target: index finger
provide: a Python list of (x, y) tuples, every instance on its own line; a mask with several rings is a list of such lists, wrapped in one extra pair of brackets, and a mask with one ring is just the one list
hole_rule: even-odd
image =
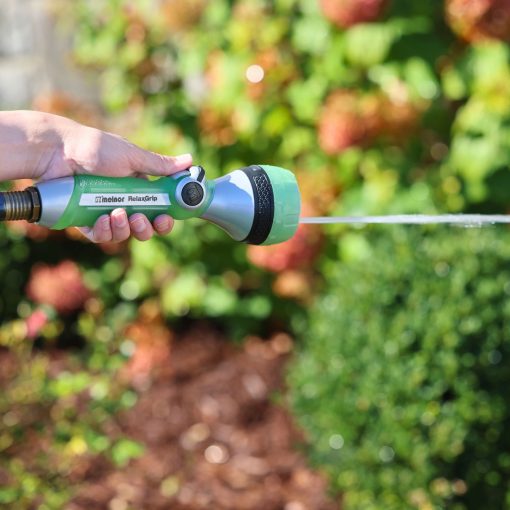
[(177, 156), (169, 156), (163, 155), (137, 148), (137, 153), (132, 160), (132, 171), (142, 174), (161, 176), (171, 175), (172, 174), (189, 168), (192, 164), (192, 158), (191, 154), (185, 154)]

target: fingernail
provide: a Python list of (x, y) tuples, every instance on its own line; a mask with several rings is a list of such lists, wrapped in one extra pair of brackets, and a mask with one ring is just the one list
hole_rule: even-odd
[(178, 164), (187, 163), (191, 161), (192, 159), (192, 155), (188, 153), (186, 154), (180, 155), (175, 157), (175, 163)]
[(121, 210), (114, 210), (112, 213), (113, 220), (116, 226), (120, 228), (124, 228), (127, 224), (127, 218), (125, 213), (124, 210), (120, 209)]
[(158, 230), (166, 230), (170, 228), (170, 221), (167, 219), (159, 219), (154, 221), (155, 225)]
[(146, 228), (146, 226), (145, 221), (141, 218), (137, 218), (131, 221), (131, 226), (134, 231), (138, 233), (139, 233), (143, 232)]

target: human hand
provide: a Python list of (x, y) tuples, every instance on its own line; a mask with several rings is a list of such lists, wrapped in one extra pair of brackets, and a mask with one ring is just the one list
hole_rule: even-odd
[[(187, 169), (192, 163), (192, 157), (188, 154), (174, 157), (161, 155), (142, 149), (119, 136), (93, 128), (82, 125), (64, 117), (36, 112), (0, 112), (0, 155), (5, 157), (7, 164), (12, 170), (7, 172), (7, 178), (20, 178), (29, 177), (39, 180), (46, 180), (79, 174), (88, 174), (117, 177), (126, 177), (131, 176), (144, 178), (148, 175), (165, 176)], [(143, 241), (150, 239), (156, 233), (163, 235), (169, 233), (173, 226), (173, 219), (168, 215), (159, 215), (151, 224), (144, 214), (136, 213), (128, 218), (124, 209), (116, 209), (109, 214), (102, 215), (92, 228), (80, 228), (81, 232), (90, 240), (95, 243), (124, 241), (132, 235), (137, 239)], [(23, 156), (15, 151), (23, 151)], [(9, 165), (9, 157), (13, 159)]]
[[(142, 178), (146, 175), (165, 176), (188, 168), (192, 163), (192, 157), (188, 154), (175, 157), (165, 156), (144, 150), (139, 147), (116, 135), (74, 123), (64, 134), (61, 147), (55, 152), (53, 160), (41, 177), (42, 180), (81, 173), (119, 177), (134, 176)], [(156, 231), (160, 235), (168, 234), (173, 226), (173, 219), (168, 215), (157, 216), (152, 225), (144, 214), (136, 213), (128, 218), (125, 210), (118, 208), (110, 214), (101, 216), (92, 228), (85, 227), (80, 229), (85, 236), (93, 242), (122, 242), (132, 235), (137, 239), (143, 241), (150, 239)]]

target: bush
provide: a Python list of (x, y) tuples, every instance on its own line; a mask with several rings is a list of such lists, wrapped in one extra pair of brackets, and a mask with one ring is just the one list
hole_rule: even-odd
[(328, 274), (328, 289), (312, 311), (311, 322), (302, 352), (290, 371), (291, 395), (295, 411), (310, 436), (312, 458), (328, 470), (334, 487), (345, 493), (345, 509), (434, 508), (502, 508), (510, 503), (510, 456), (508, 375), (510, 368), (510, 235), (507, 230), (496, 228), (481, 230), (438, 229), (427, 231), (389, 227), (371, 236), (369, 245), (364, 236), (350, 244), (363, 247), (364, 255), (354, 262), (333, 266)]

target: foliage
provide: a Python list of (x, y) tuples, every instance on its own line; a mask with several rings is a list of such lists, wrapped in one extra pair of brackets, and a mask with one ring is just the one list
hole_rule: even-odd
[(414, 508), (505, 508), (510, 500), (510, 465), (508, 427), (510, 419), (510, 402), (506, 384), (510, 365), (510, 299), (510, 233), (502, 229), (481, 230), (439, 229), (424, 233), (389, 226), (384, 232), (366, 233), (363, 237), (365, 252), (357, 260), (329, 268), (327, 288), (311, 312), (311, 321), (303, 351), (294, 364), (289, 377), (294, 410), (309, 434), (312, 459), (329, 471), (334, 487), (343, 491), (345, 509)]
[[(79, 64), (99, 71), (104, 104), (124, 134), (149, 149), (171, 153), (190, 151), (212, 178), (247, 163), (268, 162), (295, 170), (300, 181), (304, 204), (313, 213), (345, 214), (477, 210), (504, 211), (506, 198), (501, 191), (509, 180), (505, 167), (510, 159), (507, 144), (509, 49), (503, 42), (506, 25), (489, 24), (495, 10), (506, 15), (509, 7), (501, 0), (477, 3), (468, 10), (462, 0), (433, 3), (373, 0), (327, 1), (286, 0), (150, 1), (111, 0), (103, 3), (78, 2), (69, 13), (78, 28), (75, 32), (75, 58)], [(244, 332), (282, 308), (274, 294), (307, 299), (304, 294), (267, 278), (246, 264), (245, 247), (233, 243), (214, 227), (186, 221), (170, 239), (134, 248), (144, 252), (142, 257), (134, 256), (130, 277), (136, 278), (141, 295), (159, 293), (168, 317), (186, 314), (222, 317), (237, 330), (244, 321)], [(279, 247), (285, 267), (278, 266), (278, 279), (301, 264), (292, 254), (301, 250), (290, 242)], [(460, 22), (476, 24), (483, 37), (470, 37), (471, 47), (454, 36), (466, 33)], [(253, 265), (271, 269), (259, 249), (250, 249), (247, 256)], [(165, 277), (153, 280), (141, 260), (156, 261)], [(312, 267), (321, 250), (303, 250), (303, 266)], [(308, 280), (311, 270), (300, 269)]]
[[(61, 97), (38, 98), (39, 107), (120, 133), (147, 149), (172, 154), (190, 151), (211, 179), (246, 164), (267, 163), (293, 169), (300, 183), (304, 214), (355, 214), (421, 212), (505, 212), (508, 208), (510, 91), (509, 6), (507, 0), (447, 0), (443, 2), (410, 2), (406, 0), (140, 0), (68, 1), (53, 0), (60, 20), (74, 34), (74, 61), (98, 75), (104, 115), (94, 116), (78, 102)], [(373, 252), (364, 237), (339, 227), (303, 227), (292, 241), (270, 248), (248, 247), (230, 240), (222, 231), (201, 221), (180, 222), (171, 237), (98, 248), (82, 243), (71, 231), (56, 236), (31, 225), (0, 227), (0, 278), (2, 282), (0, 339), (30, 373), (33, 400), (43, 402), (46, 414), (33, 424), (48, 423), (48, 432), (58, 428), (51, 411), (64, 396), (46, 393), (64, 370), (48, 371), (53, 347), (75, 348), (70, 373), (95, 380), (102, 374), (112, 375), (106, 384), (107, 394), (128, 391), (120, 366), (125, 359), (130, 380), (135, 381), (168, 355), (166, 323), (188, 318), (207, 318), (220, 323), (234, 339), (259, 331), (301, 329), (306, 319), (303, 306), (312, 302), (334, 267)], [(104, 450), (120, 466), (139, 451), (130, 442), (112, 443)], [(78, 424), (101, 435), (100, 412), (83, 421), (81, 409), (71, 420), (70, 430)], [(15, 406), (17, 391), (4, 393), (3, 407)], [(2, 381), (2, 386), (23, 387), (21, 379)], [(21, 354), (14, 350), (23, 338), (30, 343)], [(326, 395), (324, 404), (334, 408), (336, 398)], [(22, 467), (11, 465), (8, 470), (16, 478)], [(471, 493), (480, 481), (465, 480)], [(67, 286), (51, 288), (50, 281), (68, 282)]]

